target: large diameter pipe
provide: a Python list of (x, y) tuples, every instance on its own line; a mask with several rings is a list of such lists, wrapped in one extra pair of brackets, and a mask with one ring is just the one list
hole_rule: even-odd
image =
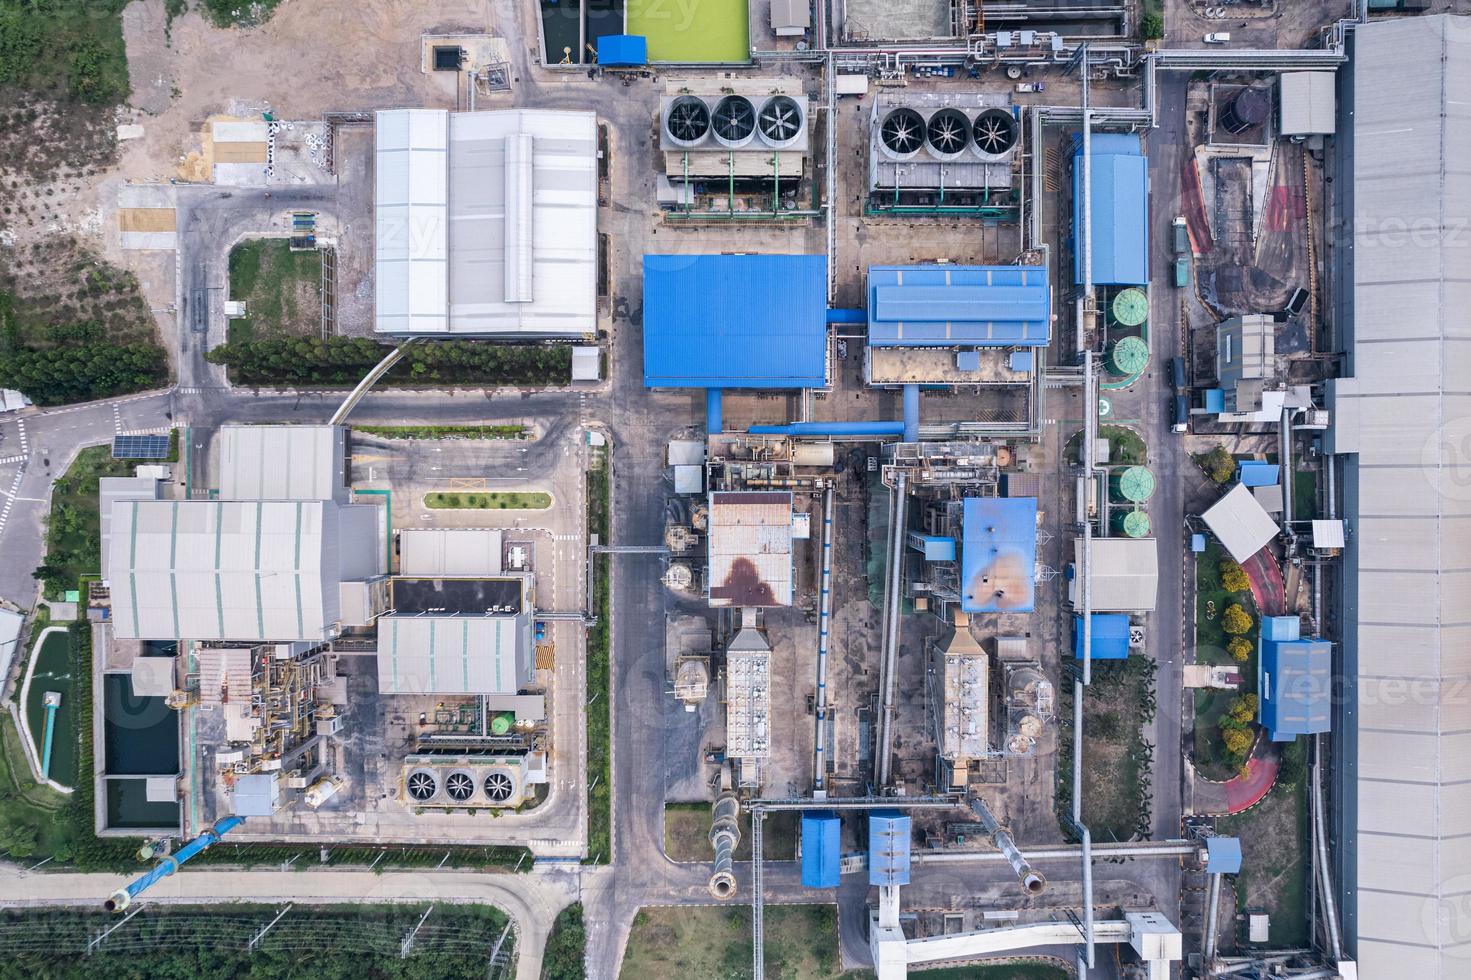
[(886, 572), (881, 661), (881, 683), (882, 699), (878, 746), (878, 785), (881, 792), (888, 788), (890, 777), (894, 703), (897, 691), (897, 658), (903, 553), (907, 512), (907, 477), (904, 472), (898, 472), (892, 497), (891, 534)]
[(1033, 868), (1030, 863), (1015, 844), (1010, 834), (1000, 826), (999, 822), (986, 804), (978, 797), (972, 797), (969, 802), (972, 810), (978, 817), (993, 843), (1006, 859), (1016, 874), (1019, 882), (1029, 895), (1039, 895), (1046, 889), (1046, 878)]
[(155, 867), (112, 895), (105, 901), (104, 906), (108, 911), (121, 911), (127, 908), (138, 895), (162, 879), (175, 873), (179, 867), (220, 840), (222, 836), (242, 824), (244, 819), (235, 815), (221, 819), (174, 854), (163, 857)]
[(829, 644), (832, 582), (831, 578), (833, 534), (834, 492), (830, 486), (824, 494), (824, 513), (822, 533), (817, 678), (815, 700), (816, 723), (814, 742), (814, 796), (825, 796), (825, 771), (826, 767), (825, 744), (827, 709), (826, 675)]
[(800, 422), (777, 425), (753, 425), (747, 431), (752, 434), (799, 436), (844, 436), (848, 437), (863, 436), (878, 437), (903, 436), (905, 431), (904, 421), (859, 421), (855, 422)]
[(908, 384), (903, 387), (903, 441), (912, 443), (919, 441), (920, 407), (920, 390), (918, 384)]
[(736, 880), (733, 873), (733, 853), (740, 840), (739, 817), (739, 802), (735, 795), (727, 792), (721, 795), (715, 802), (712, 813), (712, 823), (709, 839), (715, 854), (714, 868), (708, 884), (709, 891), (713, 897), (723, 900), (732, 897), (736, 890)]

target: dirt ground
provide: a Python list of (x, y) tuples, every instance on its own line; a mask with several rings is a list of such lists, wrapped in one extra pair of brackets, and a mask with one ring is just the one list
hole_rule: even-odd
[(1265, 909), (1270, 915), (1270, 941), (1273, 946), (1288, 947), (1306, 944), (1306, 877), (1307, 793), (1305, 781), (1300, 778), (1292, 783), (1279, 783), (1260, 804), (1238, 816), (1217, 818), (1218, 833), (1239, 836), (1243, 852), (1243, 867), (1250, 870), (1237, 878), (1238, 910)]
[(96, 257), (79, 239), (65, 232), (0, 250), (0, 292), (15, 295), (14, 315), (21, 341), (29, 346), (44, 347), (90, 339), (97, 330), (114, 344), (156, 339), (156, 326), (135, 276)]

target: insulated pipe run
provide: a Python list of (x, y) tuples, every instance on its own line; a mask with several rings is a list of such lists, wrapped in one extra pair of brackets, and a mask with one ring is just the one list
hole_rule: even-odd
[(1203, 948), (1204, 966), (1208, 975), (1216, 955), (1217, 939), (1217, 920), (1223, 875), (1217, 873), (1211, 875), (1207, 913), (1203, 926), (1204, 937)]
[(970, 797), (969, 806), (979, 819), (993, 843), (1010, 864), (1025, 892), (1032, 896), (1040, 894), (1046, 889), (1046, 878), (1033, 868), (1015, 844), (1010, 834), (1001, 827), (998, 821), (983, 800), (978, 797)]
[(104, 906), (108, 911), (121, 911), (128, 908), (134, 898), (159, 881), (175, 873), (180, 866), (220, 840), (223, 835), (241, 825), (245, 821), (240, 816), (230, 816), (221, 819), (183, 847), (175, 854), (163, 857), (155, 867), (112, 895), (105, 901)]
[(830, 487), (824, 494), (824, 506), (819, 603), (819, 638), (815, 703), (814, 772), (814, 797), (821, 798), (826, 797), (825, 780), (826, 761), (825, 752), (825, 738), (827, 726), (827, 698), (826, 685), (827, 659), (829, 650), (832, 591), (831, 569), (832, 564), (834, 492)]
[(708, 884), (710, 894), (715, 898), (724, 900), (734, 896), (736, 889), (736, 880), (733, 873), (733, 853), (740, 840), (739, 816), (739, 802), (735, 795), (727, 792), (722, 795), (715, 801), (712, 812), (712, 826), (708, 837), (715, 854), (714, 869)]
[(797, 422), (779, 425), (756, 425), (749, 427), (748, 432), (752, 434), (824, 437), (873, 437), (902, 436), (905, 430), (903, 421), (870, 421), (853, 422)]
[(903, 441), (908, 443), (919, 442), (920, 409), (920, 390), (918, 384), (908, 384), (903, 387)]
[(902, 585), (901, 574), (907, 512), (907, 477), (904, 472), (898, 472), (892, 497), (891, 532), (886, 572), (881, 664), (881, 683), (882, 700), (879, 730), (877, 784), (881, 792), (887, 789), (890, 781), (894, 702), (897, 690), (897, 670), (896, 666)]
[(706, 391), (707, 435), (716, 435), (723, 432), (723, 390), (718, 388), (711, 388)]

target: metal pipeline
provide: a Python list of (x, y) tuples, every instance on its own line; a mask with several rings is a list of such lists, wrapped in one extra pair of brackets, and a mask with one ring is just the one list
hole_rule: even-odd
[(105, 901), (104, 906), (108, 911), (121, 911), (127, 908), (138, 895), (162, 879), (175, 873), (180, 866), (219, 841), (224, 834), (241, 825), (245, 821), (240, 816), (230, 816), (221, 819), (179, 850), (176, 854), (163, 857), (155, 867), (112, 895)]
[(1015, 844), (1010, 834), (1001, 827), (999, 822), (982, 799), (978, 797), (971, 797), (968, 802), (971, 809), (979, 819), (993, 843), (1010, 864), (1024, 890), (1030, 895), (1040, 895), (1046, 888), (1046, 877), (1034, 869)]
[(1211, 875), (1207, 912), (1203, 927), (1204, 938), (1203, 947), (1203, 958), (1208, 977), (1210, 975), (1211, 965), (1215, 958), (1217, 941), (1217, 920), (1219, 908), (1219, 902), (1223, 876), (1217, 873)]
[(707, 435), (715, 435), (723, 432), (723, 390), (718, 388), (711, 388), (706, 390)]
[(886, 570), (881, 663), (881, 683), (882, 700), (879, 731), (877, 784), (880, 792), (887, 789), (890, 779), (894, 703), (897, 689), (897, 657), (904, 540), (907, 514), (907, 475), (901, 471), (896, 475), (891, 510), (891, 532)]
[(920, 390), (918, 384), (906, 384), (903, 388), (903, 441), (909, 443), (917, 442), (919, 438), (920, 400)]
[(905, 430), (903, 421), (886, 422), (882, 421), (866, 422), (801, 422), (778, 425), (756, 425), (749, 427), (748, 432), (752, 434), (823, 437), (878, 437), (903, 436)]
[(723, 794), (715, 801), (712, 812), (712, 825), (709, 835), (709, 840), (715, 852), (714, 869), (707, 886), (713, 897), (724, 900), (734, 896), (736, 889), (736, 880), (733, 873), (733, 853), (740, 840), (739, 815), (739, 802), (735, 795), (727, 792)]
[(829, 644), (832, 582), (831, 578), (833, 533), (834, 491), (830, 487), (824, 494), (824, 509), (819, 602), (819, 626), (816, 691), (815, 696), (814, 777), (814, 796), (821, 798), (826, 796), (825, 781), (825, 737), (827, 725), (827, 702), (826, 679)]

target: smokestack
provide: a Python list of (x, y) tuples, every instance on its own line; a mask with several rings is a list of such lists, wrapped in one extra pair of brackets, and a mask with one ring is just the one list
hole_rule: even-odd
[(739, 803), (734, 794), (724, 793), (715, 802), (712, 813), (712, 824), (709, 839), (715, 853), (714, 870), (709, 881), (709, 892), (717, 899), (728, 899), (736, 893), (736, 882), (733, 872), (733, 853), (740, 840), (739, 816)]

